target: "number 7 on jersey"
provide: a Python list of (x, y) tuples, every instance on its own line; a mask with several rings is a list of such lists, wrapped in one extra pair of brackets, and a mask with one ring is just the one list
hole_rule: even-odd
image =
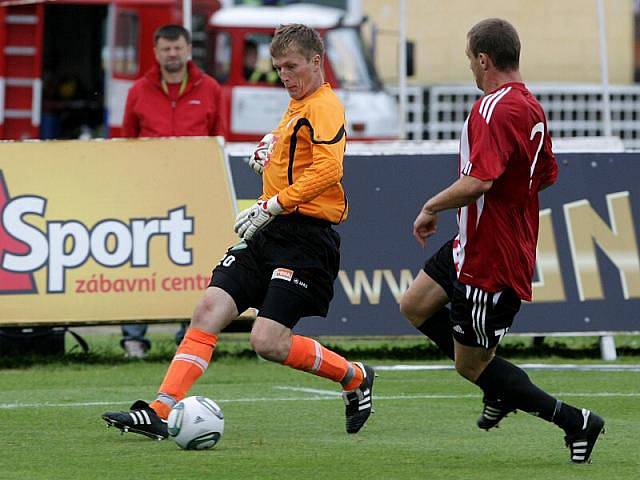
[(536, 134), (540, 132), (540, 138), (539, 142), (530, 170), (530, 176), (529, 189), (531, 189), (532, 179), (536, 164), (538, 160), (538, 156), (542, 147), (544, 138), (544, 126), (543, 122), (538, 122), (533, 128), (530, 135), (530, 140), (533, 140)]

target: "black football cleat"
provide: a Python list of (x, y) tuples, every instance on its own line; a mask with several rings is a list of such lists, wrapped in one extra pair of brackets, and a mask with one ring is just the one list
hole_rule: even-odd
[(596, 442), (601, 434), (605, 433), (604, 425), (605, 425), (604, 419), (592, 412), (586, 409), (582, 409), (583, 423), (582, 428), (575, 433), (565, 436), (565, 445), (570, 448), (570, 460), (574, 463), (591, 463), (591, 454)]
[(130, 408), (130, 410), (125, 412), (107, 412), (102, 415), (102, 419), (107, 423), (109, 427), (113, 426), (121, 430), (123, 433), (130, 432), (141, 434), (153, 439), (162, 440), (168, 437), (167, 422), (159, 417), (153, 409), (144, 400), (137, 400)]
[(511, 407), (501, 400), (489, 400), (485, 397), (483, 400), (483, 410), (476, 423), (479, 428), (487, 431), (494, 427), (498, 427), (500, 421), (512, 412), (516, 412), (516, 409)]
[(346, 433), (355, 434), (364, 426), (372, 412), (372, 388), (375, 376), (375, 372), (373, 368), (365, 364), (357, 362), (355, 364), (362, 370), (364, 377), (360, 386), (354, 390), (342, 392), (346, 407)]

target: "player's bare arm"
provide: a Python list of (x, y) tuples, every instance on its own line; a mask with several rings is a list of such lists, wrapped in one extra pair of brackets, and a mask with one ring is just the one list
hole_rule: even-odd
[(424, 247), (426, 243), (426, 239), (435, 233), (437, 229), (437, 213), (445, 210), (462, 207), (471, 204), (490, 189), (493, 183), (492, 180), (484, 181), (471, 176), (464, 175), (451, 185), (434, 196), (425, 203), (415, 220), (413, 226), (413, 234), (419, 244)]

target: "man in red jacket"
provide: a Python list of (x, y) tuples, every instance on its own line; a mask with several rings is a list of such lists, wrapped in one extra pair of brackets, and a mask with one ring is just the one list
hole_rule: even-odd
[(154, 33), (154, 51), (157, 64), (133, 85), (128, 93), (123, 122), (123, 137), (205, 136), (226, 135), (226, 124), (220, 86), (215, 80), (202, 72), (189, 58), (191, 54), (191, 40), (189, 32), (179, 25), (164, 25)]
[[(227, 132), (220, 85), (212, 78), (202, 72), (189, 58), (191, 54), (191, 40), (189, 32), (183, 26), (168, 24), (160, 27), (154, 34), (154, 51), (157, 62), (144, 76), (135, 82), (129, 91), (126, 103), (122, 132), (122, 136), (127, 137), (213, 136), (224, 136)], [(129, 357), (139, 358), (144, 357), (151, 344), (146, 337), (147, 324), (129, 324), (122, 327), (123, 336), (121, 344)], [(184, 335), (184, 326), (176, 335), (176, 339), (179, 343)]]

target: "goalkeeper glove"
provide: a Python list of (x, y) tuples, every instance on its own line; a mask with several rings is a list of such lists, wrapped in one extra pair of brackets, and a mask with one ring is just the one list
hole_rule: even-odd
[(263, 137), (254, 151), (250, 156), (248, 160), (249, 165), (257, 175), (262, 175), (265, 166), (271, 156), (276, 140), (275, 136), (270, 133)]
[(278, 203), (277, 195), (267, 200), (260, 200), (249, 208), (239, 213), (236, 219), (234, 230), (241, 239), (248, 240), (257, 232), (263, 228), (273, 220), (275, 216), (284, 211), (283, 207)]

